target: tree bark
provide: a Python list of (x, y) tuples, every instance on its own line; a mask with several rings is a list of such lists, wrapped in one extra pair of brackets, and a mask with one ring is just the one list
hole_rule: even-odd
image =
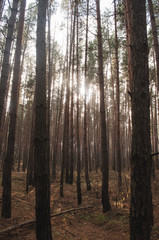
[(0, 84), (0, 125), (1, 127), (4, 111), (4, 107), (5, 97), (7, 89), (8, 77), (9, 77), (10, 63), (9, 65), (10, 56), (11, 44), (13, 39), (13, 35), (14, 27), (16, 19), (17, 11), (19, 0), (14, 0), (13, 3), (12, 9), (11, 11), (11, 15), (8, 24), (8, 31), (5, 46), (4, 55), (3, 59), (1, 75)]
[(0, 0), (0, 20), (1, 20), (3, 12), (3, 9), (5, 4), (5, 0)]
[(121, 166), (121, 150), (120, 141), (121, 143), (120, 134), (120, 95), (119, 78), (119, 62), (118, 51), (119, 45), (118, 41), (117, 26), (117, 21), (116, 4), (116, 0), (114, 0), (114, 9), (115, 27), (115, 49), (116, 67), (116, 143), (117, 163), (118, 181), (118, 191), (121, 192), (122, 184)]
[(36, 236), (37, 240), (51, 240), (52, 238), (51, 228), (50, 213), (50, 179), (49, 170), (48, 147), (49, 141), (47, 132), (46, 113), (46, 38), (45, 34), (46, 26), (46, 14), (47, 0), (38, 0), (38, 16), (37, 25), (36, 60), (36, 77), (35, 100), (35, 119), (34, 148), (34, 173), (35, 179), (36, 201)]
[(76, 21), (77, 29), (76, 27), (77, 35), (76, 51), (77, 63), (77, 67), (76, 71), (77, 75), (77, 101), (76, 105), (77, 109), (76, 126), (77, 130), (77, 194), (78, 204), (81, 204), (82, 202), (81, 185), (81, 176), (80, 178), (81, 172), (81, 168), (80, 151), (80, 144), (79, 127), (79, 94), (79, 44), (78, 46), (79, 40), (79, 17), (78, 6), (79, 2), (80, 1), (76, 0)]
[(99, 0), (96, 0), (97, 21), (98, 50), (98, 73), (99, 77), (100, 95), (100, 118), (101, 124), (101, 140), (102, 168), (102, 197), (103, 211), (104, 213), (110, 210), (111, 209), (109, 200), (108, 187), (109, 162), (108, 155), (108, 150), (107, 139), (106, 128), (105, 109), (105, 104), (104, 87), (104, 83), (103, 64), (103, 56), (102, 39), (101, 26), (100, 11), (100, 7)]
[(71, 96), (71, 100), (70, 121), (70, 170), (69, 183), (72, 184), (73, 184), (74, 172), (74, 140), (74, 74), (75, 56), (75, 35), (76, 17), (76, 7), (74, 10), (73, 22), (72, 39), (72, 57), (72, 83)]
[(128, 20), (131, 26), (129, 34), (129, 46), (131, 61), (130, 72), (132, 79), (132, 91), (131, 95), (132, 103), (132, 141), (131, 164), (131, 195), (130, 218), (130, 240), (151, 240), (151, 227), (153, 223), (152, 203), (151, 182), (151, 171), (152, 167), (151, 160), (150, 124), (150, 106), (149, 83), (148, 58), (148, 46), (147, 42), (146, 21), (146, 12), (145, 1), (141, 0), (137, 1), (133, 0), (126, 0), (127, 4), (130, 8), (130, 11), (128, 16)]
[(14, 71), (12, 88), (11, 92), (10, 113), (9, 133), (8, 138), (7, 151), (6, 156), (4, 161), (3, 172), (3, 184), (2, 205), (2, 216), (6, 218), (10, 218), (11, 216), (11, 176), (12, 168), (14, 157), (14, 149), (16, 130), (17, 113), (17, 109), (19, 98), (20, 75), (20, 62), (21, 58), (22, 40), (23, 29), (24, 23), (24, 19), (26, 0), (22, 0), (20, 10), (19, 23), (17, 37), (16, 49), (15, 54), (15, 58)]
[(85, 177), (87, 188), (87, 190), (91, 190), (91, 186), (89, 178), (88, 169), (88, 135), (87, 118), (87, 101), (88, 79), (88, 68), (87, 64), (88, 46), (88, 25), (89, 7), (89, 0), (87, 0), (87, 8), (86, 25), (86, 34), (85, 51), (85, 89), (84, 106), (84, 150), (85, 168)]
[(48, 142), (47, 147), (48, 161), (50, 162), (50, 131), (50, 111), (51, 95), (51, 86), (52, 78), (52, 74), (51, 53), (51, 3), (47, 0), (47, 7), (48, 23), (48, 73), (47, 90), (48, 94), (47, 101), (47, 113), (46, 111), (47, 119), (47, 124), (46, 122), (47, 130), (47, 134)]
[(157, 85), (159, 91), (159, 46), (158, 41), (157, 30), (156, 21), (155, 19), (153, 5), (152, 0), (148, 0), (149, 9), (151, 20), (152, 31), (154, 43), (154, 46), (156, 58), (157, 72)]

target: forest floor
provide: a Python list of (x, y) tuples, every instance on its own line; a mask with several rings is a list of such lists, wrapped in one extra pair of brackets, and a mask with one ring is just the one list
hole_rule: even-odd
[[(55, 183), (51, 183), (51, 214), (58, 214), (52, 218), (51, 217), (53, 238), (55, 240), (107, 240), (129, 240), (129, 210), (130, 190), (129, 186), (130, 182), (130, 177), (128, 172), (123, 174), (123, 189), (119, 196), (117, 189), (117, 176), (115, 172), (111, 171), (110, 174), (110, 180), (109, 187), (110, 199), (112, 210), (105, 214), (102, 213), (101, 196), (101, 172), (97, 173), (93, 171), (90, 174), (90, 178), (92, 187), (92, 191), (87, 191), (84, 178), (84, 174), (82, 174), (82, 205), (77, 205), (76, 184), (70, 185), (64, 185), (64, 198), (59, 198), (59, 179), (57, 179)], [(27, 195), (25, 191), (25, 184), (26, 174), (22, 172), (14, 172), (12, 178), (13, 182), (12, 187), (12, 217), (9, 219), (0, 218), (0, 240), (36, 240), (35, 227), (35, 223), (29, 224), (17, 229), (3, 233), (1, 233), (2, 230), (30, 220), (35, 219), (35, 190), (31, 186)], [(159, 170), (156, 174), (156, 179), (152, 185), (154, 212), (154, 225), (152, 231), (152, 240), (159, 240)], [(0, 185), (0, 211), (1, 213), (2, 197), (2, 188)], [(67, 210), (71, 210), (70, 212), (57, 215)]]

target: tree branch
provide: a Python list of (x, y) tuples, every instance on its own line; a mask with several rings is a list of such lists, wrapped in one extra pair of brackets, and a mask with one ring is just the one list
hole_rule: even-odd
[[(1, 229), (0, 234), (9, 233), (11, 231), (24, 227), (35, 224), (36, 223), (36, 219), (34, 219), (24, 222), (21, 223), (10, 227), (2, 230)], [(86, 209), (91, 208), (92, 208), (96, 205), (91, 205), (89, 206), (83, 207), (70, 209), (59, 213), (52, 214), (51, 217), (51, 218), (54, 217), (66, 214), (68, 213), (77, 211)]]

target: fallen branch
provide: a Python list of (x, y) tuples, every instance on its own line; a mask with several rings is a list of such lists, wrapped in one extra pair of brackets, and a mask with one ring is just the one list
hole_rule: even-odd
[(90, 208), (92, 208), (96, 205), (89, 205), (89, 206), (77, 208), (70, 209), (59, 213), (54, 213), (56, 214), (51, 215), (51, 217), (54, 217), (66, 214), (72, 212), (79, 211), (77, 210), (82, 210)]
[(64, 231), (69, 233), (70, 234), (74, 237), (75, 237), (75, 234), (68, 230), (63, 228)]
[(19, 201), (28, 205), (32, 207), (34, 206), (30, 203), (26, 201), (16, 197), (14, 197), (13, 200)]
[(154, 156), (159, 155), (159, 152), (155, 153), (152, 153), (151, 156)]
[[(34, 219), (24, 222), (21, 223), (14, 226), (12, 226), (8, 228), (1, 230), (0, 233), (1, 234), (7, 233), (14, 230), (27, 226), (32, 225), (36, 223), (36, 219)], [(70, 209), (59, 213), (52, 214), (51, 217), (51, 218), (54, 217), (66, 214), (68, 213), (77, 211), (86, 209), (91, 208), (92, 208), (96, 205), (91, 205), (89, 206), (83, 207)]]
[(27, 226), (35, 224), (36, 220), (34, 219), (31, 220), (26, 222), (23, 222), (14, 226), (12, 226), (8, 228), (4, 229), (0, 231), (0, 234), (7, 233), (14, 230), (21, 228), (25, 226)]

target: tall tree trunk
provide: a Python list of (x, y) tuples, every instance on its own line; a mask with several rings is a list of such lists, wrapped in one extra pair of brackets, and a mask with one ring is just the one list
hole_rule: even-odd
[(16, 131), (17, 136), (15, 137), (17, 138), (18, 135), (19, 137), (19, 142), (17, 143), (18, 149), (18, 163), (17, 170), (19, 173), (20, 169), (21, 159), (22, 153), (21, 155), (22, 151), (22, 139), (23, 131), (24, 115), (24, 105), (25, 93), (24, 95), (23, 102), (21, 112), (20, 121), (17, 128), (19, 127), (18, 131)]
[[(63, 197), (64, 196), (63, 191), (64, 175), (65, 165), (66, 163), (65, 164), (66, 155), (65, 157), (66, 149), (66, 134), (64, 130), (64, 128), (67, 126), (65, 125), (66, 119), (66, 115), (65, 117), (66, 109), (66, 102), (65, 104), (64, 114), (64, 118), (63, 122), (64, 122), (62, 141), (62, 155), (61, 168), (60, 183), (60, 197)], [(63, 81), (64, 79), (63, 84), (65, 80), (66, 75), (65, 77), (65, 72), (66, 70), (64, 65), (63, 76)]]
[(35, 125), (34, 127), (35, 122), (35, 118), (34, 103), (33, 104), (32, 111), (31, 116), (32, 114), (31, 121), (31, 132), (30, 141), (29, 152), (27, 168), (26, 185), (26, 193), (28, 193), (29, 187), (29, 185), (34, 185), (34, 145), (33, 147), (34, 143), (34, 135)]
[(96, 0), (97, 21), (97, 25), (98, 43), (98, 73), (99, 77), (100, 95), (100, 111), (101, 131), (101, 144), (102, 164), (102, 196), (103, 212), (106, 212), (110, 210), (111, 209), (109, 200), (108, 185), (109, 164), (108, 153), (107, 139), (106, 130), (105, 108), (104, 86), (104, 82), (103, 65), (103, 56), (102, 39), (101, 26), (100, 11), (100, 7), (99, 0)]
[(14, 157), (14, 150), (15, 138), (16, 130), (17, 112), (17, 108), (19, 99), (20, 73), (20, 61), (21, 57), (22, 41), (23, 28), (24, 24), (24, 19), (26, 0), (22, 0), (20, 9), (20, 13), (18, 30), (16, 47), (15, 56), (14, 74), (11, 94), (10, 111), (10, 116), (9, 131), (7, 149), (6, 157), (5, 158), (3, 168), (3, 184), (2, 205), (2, 216), (6, 218), (10, 218), (11, 216), (11, 176), (12, 168)]
[(119, 78), (119, 63), (118, 50), (119, 46), (117, 32), (117, 21), (116, 4), (116, 0), (114, 0), (114, 9), (115, 27), (115, 48), (116, 66), (116, 140), (117, 162), (118, 181), (118, 191), (121, 192), (122, 184), (121, 166), (121, 150), (120, 141), (121, 143), (120, 134), (120, 95)]
[(63, 137), (63, 153), (62, 155), (64, 168), (65, 170), (65, 179), (66, 183), (69, 183), (69, 112), (70, 106), (69, 108), (70, 93), (70, 89), (69, 66), (69, 33), (68, 28), (69, 30), (68, 21), (69, 16), (67, 16), (67, 42), (66, 59), (66, 77), (65, 75), (66, 81), (66, 97), (64, 113), (64, 120)]
[(5, 0), (0, 0), (0, 20), (1, 20), (4, 6), (5, 4)]
[(149, 83), (148, 60), (148, 49), (146, 27), (146, 12), (145, 1), (141, 0), (137, 1), (133, 0), (126, 0), (128, 5), (130, 6), (130, 11), (128, 16), (128, 20), (131, 24), (129, 40), (130, 40), (129, 44), (131, 60), (131, 64), (130, 68), (132, 79), (132, 91), (131, 95), (132, 103), (132, 141), (131, 164), (131, 195), (130, 218), (130, 240), (151, 240), (151, 227), (153, 223), (152, 203), (151, 182), (151, 172), (152, 166), (151, 161), (150, 123), (150, 106)]
[(152, 32), (153, 34), (154, 46), (156, 57), (157, 73), (157, 85), (159, 91), (159, 46), (158, 41), (157, 30), (156, 21), (155, 19), (153, 5), (152, 0), (148, 0), (149, 9), (151, 20)]
[(76, 8), (74, 8), (73, 22), (72, 39), (72, 83), (71, 96), (71, 100), (70, 121), (70, 170), (69, 183), (72, 184), (73, 184), (74, 172), (74, 73), (75, 55), (75, 34), (76, 16)]
[[(55, 137), (53, 153), (52, 171), (52, 180), (54, 181), (56, 178), (56, 172), (57, 158), (59, 142), (60, 134), (61, 118), (63, 107), (63, 96), (64, 86), (62, 85), (64, 85), (62, 82), (61, 93), (60, 92), (59, 94), (60, 90), (58, 91), (57, 98), (58, 99), (57, 104), (57, 113), (56, 111), (57, 119), (55, 125)], [(60, 83), (59, 85), (59, 90), (60, 88)]]
[(5, 95), (6, 95), (8, 79), (9, 75), (10, 66), (9, 62), (10, 58), (11, 44), (13, 39), (13, 35), (14, 27), (16, 19), (17, 11), (19, 0), (14, 0), (13, 3), (12, 9), (11, 11), (11, 15), (8, 24), (8, 31), (5, 46), (4, 55), (3, 59), (1, 75), (0, 84), (0, 125), (1, 127), (3, 117), (4, 109)]
[[(3, 129), (3, 133), (2, 138), (3, 145), (2, 149), (1, 147), (2, 151), (0, 155), (0, 158), (2, 162), (1, 165), (1, 169), (3, 170), (4, 156), (5, 158), (6, 154), (7, 144), (8, 133), (9, 119), (9, 115), (8, 112), (5, 118)], [(2, 187), (3, 185), (3, 176), (2, 177)], [(2, 172), (3, 175), (3, 171), (2, 170)]]
[(77, 45), (76, 51), (77, 61), (77, 70), (76, 68), (77, 74), (77, 105), (76, 103), (77, 109), (76, 125), (77, 131), (77, 194), (78, 204), (81, 204), (82, 202), (81, 185), (81, 176), (80, 178), (81, 172), (81, 167), (80, 150), (80, 144), (79, 127), (79, 111), (80, 113), (79, 104), (79, 44), (78, 46), (79, 40), (79, 17), (78, 6), (79, 2), (80, 1), (76, 0), (76, 17), (77, 23), (76, 21), (77, 29), (76, 27), (77, 35), (77, 41), (76, 45)]
[(46, 14), (47, 0), (38, 0), (38, 9), (37, 32), (36, 55), (36, 77), (35, 100), (35, 125), (34, 144), (35, 142), (34, 151), (34, 166), (36, 198), (36, 236), (37, 240), (51, 240), (52, 238), (51, 228), (50, 211), (50, 179), (49, 170), (48, 147), (49, 141), (47, 132), (46, 115), (46, 39), (45, 35), (46, 25)]
[(48, 81), (47, 88), (48, 92), (47, 105), (47, 124), (46, 122), (47, 128), (47, 133), (48, 143), (47, 148), (48, 160), (50, 163), (50, 111), (51, 95), (51, 87), (52, 75), (52, 71), (51, 66), (52, 68), (51, 59), (51, 2), (50, 2), (47, 0), (47, 4), (48, 18)]
[(129, 45), (130, 41), (130, 29), (132, 28), (131, 24), (132, 24), (129, 18), (130, 14), (130, 6), (128, 1), (126, 0), (124, 0), (125, 10), (125, 15), (124, 13), (125, 17), (126, 33), (127, 42), (127, 46), (128, 62), (128, 69), (129, 85), (130, 90), (129, 93), (131, 97), (132, 87), (132, 78), (131, 73), (132, 75), (131, 66), (131, 53)]
[(88, 79), (88, 68), (87, 64), (88, 46), (88, 25), (89, 7), (89, 0), (87, 0), (87, 8), (86, 25), (86, 34), (85, 51), (85, 90), (84, 107), (84, 150), (85, 168), (85, 177), (87, 188), (87, 190), (91, 190), (91, 186), (89, 178), (88, 169), (88, 137), (87, 118), (87, 101)]
[[(155, 110), (154, 117), (154, 141), (155, 145), (154, 148), (154, 152), (156, 152), (157, 154), (158, 150), (158, 133), (157, 118), (157, 93), (155, 90), (155, 97), (154, 95), (155, 101), (155, 107), (154, 105)], [(156, 165), (157, 170), (159, 166), (158, 165), (158, 156), (156, 156), (154, 160)]]

